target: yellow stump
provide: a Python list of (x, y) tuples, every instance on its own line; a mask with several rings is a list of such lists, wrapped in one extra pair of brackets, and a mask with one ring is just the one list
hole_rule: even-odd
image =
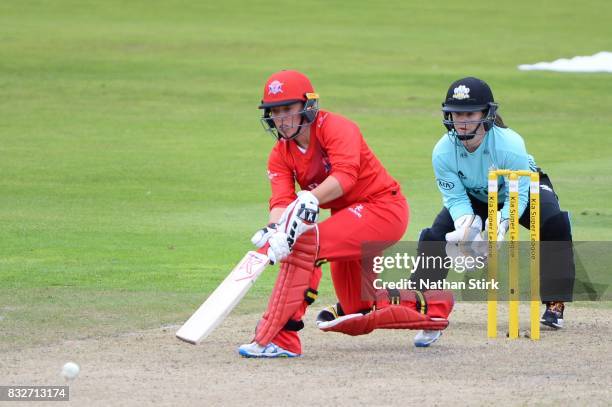
[[(488, 248), (489, 252), (488, 265), (488, 281), (497, 280), (497, 226), (498, 190), (498, 178), (495, 171), (490, 171), (488, 179), (488, 217), (489, 221), (488, 238)], [(497, 291), (491, 288), (487, 294), (488, 305), (487, 328), (487, 334), (489, 338), (497, 338)]]
[(540, 326), (539, 317), (540, 299), (539, 295), (540, 287), (540, 249), (539, 245), (540, 235), (540, 221), (539, 217), (540, 205), (539, 180), (539, 172), (533, 172), (530, 177), (530, 201), (529, 205), (530, 215), (530, 310), (531, 332), (531, 340), (540, 340)]
[(518, 175), (512, 171), (509, 176), (509, 271), (509, 339), (515, 339), (519, 337), (519, 243), (519, 219), (518, 215), (519, 201)]
[[(519, 177), (524, 176), (530, 177), (530, 198), (529, 202), (530, 226), (530, 306), (531, 340), (538, 340), (540, 336), (539, 314), (540, 302), (539, 292), (540, 288), (540, 248), (539, 244), (540, 236), (540, 210), (539, 173), (525, 170), (491, 170), (488, 177), (488, 207), (489, 229), (488, 234), (489, 246), (489, 261), (488, 276), (489, 280), (497, 280), (498, 269), (497, 236), (497, 228), (498, 180), (498, 176), (509, 176), (509, 274), (508, 278), (509, 294), (509, 337), (514, 339), (519, 337), (519, 303), (520, 299), (519, 258)], [(497, 337), (497, 294), (495, 290), (489, 290), (487, 298), (488, 303), (487, 330), (488, 337), (493, 338)]]

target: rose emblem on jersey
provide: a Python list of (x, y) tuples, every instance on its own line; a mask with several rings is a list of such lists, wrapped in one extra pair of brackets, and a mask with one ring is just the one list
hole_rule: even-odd
[(453, 97), (454, 99), (461, 100), (468, 99), (469, 95), (470, 89), (463, 85), (457, 86), (459, 87), (454, 88), (454, 92)]
[(268, 86), (268, 94), (271, 95), (275, 95), (283, 92), (282, 88), (283, 84), (283, 83), (277, 80), (273, 80)]

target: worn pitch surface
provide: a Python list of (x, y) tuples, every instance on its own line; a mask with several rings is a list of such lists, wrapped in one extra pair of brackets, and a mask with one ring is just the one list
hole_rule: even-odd
[[(612, 310), (567, 307), (568, 328), (561, 332), (543, 331), (540, 343), (523, 338), (513, 341), (502, 338), (491, 340), (486, 339), (486, 305), (481, 304), (458, 304), (452, 324), (438, 343), (427, 349), (412, 347), (410, 331), (378, 331), (360, 338), (320, 332), (313, 325), (313, 311), (309, 315), (307, 327), (303, 332), (304, 356), (298, 359), (257, 360), (239, 358), (235, 347), (250, 339), (258, 314), (233, 315), (200, 346), (191, 346), (174, 338), (175, 326), (116, 335), (91, 338), (11, 351), (3, 355), (0, 374), (6, 384), (61, 384), (62, 380), (59, 374), (62, 364), (70, 359), (79, 362), (82, 372), (70, 386), (72, 403), (76, 405), (143, 405), (155, 402), (164, 405), (271, 405), (288, 402), (299, 405), (395, 405), (402, 401), (432, 405), (466, 404), (475, 405), (508, 405), (576, 403), (592, 405), (606, 405), (612, 398), (609, 382), (612, 372), (612, 358), (608, 350), (612, 321)], [(521, 309), (522, 315), (528, 315), (526, 307)]]

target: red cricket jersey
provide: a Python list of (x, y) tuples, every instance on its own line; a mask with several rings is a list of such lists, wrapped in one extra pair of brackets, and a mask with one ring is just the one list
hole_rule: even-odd
[(320, 110), (310, 129), (310, 141), (307, 151), (302, 153), (294, 141), (281, 139), (272, 150), (268, 162), (268, 176), (271, 182), (272, 194), (269, 204), (270, 209), (287, 206), (296, 199), (295, 182), (299, 184), (302, 190), (312, 190), (324, 181), (329, 175), (333, 175), (339, 182), (344, 193), (341, 197), (319, 206), (325, 209), (341, 209), (358, 202), (371, 202), (384, 195), (400, 189), (399, 183), (388, 173), (366, 143), (357, 125), (340, 115)]

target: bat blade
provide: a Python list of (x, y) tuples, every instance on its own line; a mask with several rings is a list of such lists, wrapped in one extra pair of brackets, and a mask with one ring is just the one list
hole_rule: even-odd
[(177, 338), (194, 345), (198, 344), (203, 340), (227, 317), (248, 291), (269, 263), (269, 259), (266, 255), (253, 251), (249, 251), (232, 271), (176, 333)]

